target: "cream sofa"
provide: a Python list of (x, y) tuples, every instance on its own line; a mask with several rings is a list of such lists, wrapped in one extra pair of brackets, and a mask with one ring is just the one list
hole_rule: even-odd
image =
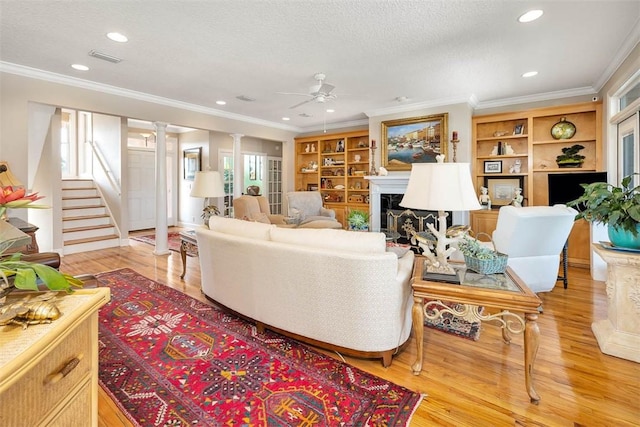
[(412, 294), (410, 285), (414, 256), (411, 250), (399, 258), (395, 253), (387, 252), (384, 234), (346, 231), (334, 229), (289, 229), (267, 224), (220, 217), (211, 217), (208, 227), (196, 228), (203, 292), (208, 298), (244, 316), (255, 320), (260, 328), (267, 327), (310, 343), (361, 357), (382, 357), (384, 366), (389, 366), (393, 355), (401, 345), (408, 340), (411, 329)]

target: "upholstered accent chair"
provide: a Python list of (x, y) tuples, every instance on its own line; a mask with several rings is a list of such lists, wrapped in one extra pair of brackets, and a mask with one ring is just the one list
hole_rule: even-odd
[(553, 290), (558, 279), (560, 255), (572, 229), (577, 211), (564, 205), (536, 206), (524, 207), (504, 206), (500, 208), (496, 228), (492, 234), (492, 238), (497, 250), (508, 255), (508, 265), (526, 284), (534, 292), (547, 292)]
[(289, 217), (294, 218), (299, 227), (306, 228), (342, 228), (342, 226), (336, 219), (334, 210), (324, 208), (321, 193), (316, 191), (298, 191), (287, 193), (286, 197), (288, 213)]
[(268, 224), (285, 225), (286, 223), (284, 215), (276, 214), (271, 214), (269, 203), (267, 198), (263, 196), (257, 196), (243, 195), (233, 200), (234, 216), (235, 218), (266, 223)]

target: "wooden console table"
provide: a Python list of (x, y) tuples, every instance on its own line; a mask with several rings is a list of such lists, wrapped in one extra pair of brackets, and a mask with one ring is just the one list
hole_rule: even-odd
[[(464, 263), (457, 269), (461, 284), (431, 281), (423, 278), (423, 274), (426, 260), (423, 256), (416, 256), (412, 283), (414, 302), (412, 313), (413, 331), (416, 338), (417, 350), (416, 360), (412, 366), (413, 373), (418, 376), (422, 370), (424, 318), (435, 320), (441, 317), (443, 313), (447, 312), (471, 322), (476, 321), (497, 321), (502, 329), (503, 340), (507, 343), (511, 341), (510, 333), (524, 333), (524, 356), (525, 384), (532, 403), (537, 404), (540, 398), (533, 386), (533, 368), (539, 345), (538, 310), (542, 301), (507, 267), (505, 274), (481, 275), (464, 269)], [(481, 314), (477, 306), (489, 306), (502, 310), (495, 314)], [(443, 304), (443, 300), (462, 304), (462, 309), (455, 309)], [(425, 312), (425, 298), (435, 309), (433, 314)], [(524, 312), (524, 318), (520, 315), (512, 312)]]
[(39, 248), (37, 242), (35, 233), (39, 228), (36, 226), (16, 217), (11, 217), (8, 219), (9, 225), (10, 224), (29, 236), (31, 237), (31, 242), (21, 247), (11, 248), (4, 253), (13, 253), (20, 252), (24, 254), (30, 254), (39, 252)]
[(606, 292), (608, 303), (607, 318), (592, 323), (592, 330), (600, 348), (603, 353), (615, 356), (636, 362), (640, 362), (640, 253), (606, 249), (600, 244), (591, 244), (594, 250), (607, 264)]

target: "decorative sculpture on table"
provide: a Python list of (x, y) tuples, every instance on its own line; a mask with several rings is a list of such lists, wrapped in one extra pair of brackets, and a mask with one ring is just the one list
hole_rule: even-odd
[(489, 194), (488, 196), (488, 191), (487, 187), (482, 186), (481, 189), (481, 193), (478, 200), (481, 206), (481, 209), (486, 210), (490, 210), (491, 208), (491, 200)]
[(522, 207), (523, 198), (522, 193), (522, 189), (520, 188), (515, 188), (515, 193), (511, 204), (516, 207)]

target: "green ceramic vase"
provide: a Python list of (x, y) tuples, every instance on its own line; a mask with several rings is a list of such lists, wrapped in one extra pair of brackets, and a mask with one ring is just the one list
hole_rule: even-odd
[(608, 235), (611, 242), (614, 246), (619, 247), (634, 249), (640, 250), (640, 223), (636, 227), (637, 234), (634, 237), (633, 233), (624, 230), (620, 228), (615, 228), (608, 225)]

